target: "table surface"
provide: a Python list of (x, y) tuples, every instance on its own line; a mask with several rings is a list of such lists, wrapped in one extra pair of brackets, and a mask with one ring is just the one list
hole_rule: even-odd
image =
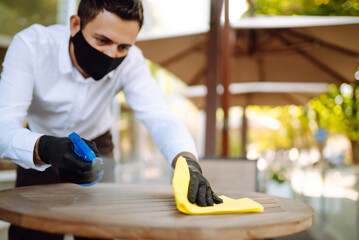
[(266, 195), (261, 193), (239, 192), (216, 192), (232, 198), (248, 197), (264, 205), (264, 212), (258, 213), (207, 215), (187, 215), (179, 212), (176, 207), (171, 185), (138, 185), (99, 183), (91, 187), (83, 187), (72, 184), (60, 184), (24, 187), (0, 191), (0, 219), (24, 227), (48, 232), (70, 234), (86, 237), (107, 238), (176, 240), (185, 239), (217, 239), (259, 239), (270, 238), (288, 235), (305, 230), (313, 224), (314, 218), (314, 212), (312, 208), (295, 200)]

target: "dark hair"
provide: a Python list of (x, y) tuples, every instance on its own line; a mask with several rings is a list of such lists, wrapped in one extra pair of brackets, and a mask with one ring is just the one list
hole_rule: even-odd
[(135, 20), (139, 22), (139, 27), (141, 28), (143, 24), (143, 8), (141, 0), (81, 0), (78, 9), (78, 15), (81, 20), (81, 28), (85, 28), (86, 24), (93, 20), (100, 12), (106, 10), (117, 15), (122, 19), (127, 20)]

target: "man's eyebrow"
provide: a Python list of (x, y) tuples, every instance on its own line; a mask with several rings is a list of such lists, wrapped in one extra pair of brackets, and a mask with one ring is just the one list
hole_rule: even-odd
[(114, 42), (112, 40), (105, 36), (101, 34), (95, 33), (93, 34), (97, 37), (100, 37), (108, 41)]
[[(114, 41), (105, 36), (101, 34), (95, 33), (93, 34), (97, 37), (100, 37), (104, 39), (109, 42), (113, 42)], [(128, 44), (124, 43), (125, 44), (119, 44), (119, 46), (124, 47), (132, 47), (132, 44)]]
[(130, 44), (119, 44), (119, 46), (124, 47), (126, 47), (129, 48), (133, 46)]

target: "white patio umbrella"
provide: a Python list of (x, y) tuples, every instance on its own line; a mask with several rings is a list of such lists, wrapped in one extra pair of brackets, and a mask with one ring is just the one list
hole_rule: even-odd
[[(237, 23), (231, 23), (234, 37), (231, 61), (231, 83), (246, 82), (294, 82), (349, 83), (354, 81), (353, 75), (358, 67), (359, 59), (359, 17), (296, 16), (261, 16), (257, 17), (242, 18)], [(189, 85), (196, 85), (205, 84), (207, 36), (207, 32), (198, 32), (193, 34), (170, 36), (163, 35), (151, 36), (141, 35), (136, 44), (142, 49), (146, 58), (152, 60), (173, 73)]]

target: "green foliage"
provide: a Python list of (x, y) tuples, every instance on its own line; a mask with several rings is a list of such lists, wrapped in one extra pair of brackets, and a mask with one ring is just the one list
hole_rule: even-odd
[(313, 137), (314, 131), (319, 127), (323, 127), (334, 133), (339, 133), (345, 135), (352, 141), (359, 142), (359, 81), (356, 81), (354, 84), (330, 85), (330, 90), (326, 93), (314, 98), (305, 106), (296, 106), (290, 105), (286, 106), (270, 107), (251, 106), (250, 109), (275, 119), (280, 122), (280, 128), (275, 131), (270, 131), (265, 129), (253, 130), (250, 133), (250, 142), (256, 142), (258, 151), (261, 152), (268, 148), (273, 149), (289, 149), (295, 146), (297, 148), (309, 148), (316, 144)]
[(280, 125), (279, 130), (259, 129), (256, 130), (252, 129), (250, 133), (250, 142), (255, 142), (257, 145), (257, 151), (262, 152), (267, 149), (289, 149), (293, 147), (302, 148), (308, 148), (314, 145), (313, 135), (309, 126), (309, 121), (306, 108), (292, 105), (286, 105), (288, 106), (266, 107), (254, 106), (248, 107), (253, 111), (259, 112), (259, 113), (279, 121)]
[(358, 102), (359, 94), (359, 81), (356, 81), (355, 84), (350, 85), (348, 84), (343, 84), (340, 86), (332, 85), (329, 92), (313, 99), (308, 103), (308, 107), (314, 111), (314, 116), (317, 123), (319, 127), (324, 127), (335, 132), (339, 132), (345, 134), (350, 140), (355, 141), (359, 141), (359, 100)]
[(0, 34), (11, 36), (34, 23), (40, 23), (44, 25), (50, 25), (56, 23), (57, 10), (57, 4), (58, 0), (1, 0), (0, 5)]
[(281, 184), (282, 183), (283, 183), (289, 180), (287, 176), (287, 170), (284, 167), (280, 168), (280, 169), (276, 171), (273, 169), (268, 170), (270, 171), (270, 179), (275, 181)]
[(359, 16), (359, 0), (298, 0), (294, 1), (284, 0), (250, 0), (253, 4), (254, 10), (252, 10), (255, 14), (276, 15), (312, 15), (335, 16)]

